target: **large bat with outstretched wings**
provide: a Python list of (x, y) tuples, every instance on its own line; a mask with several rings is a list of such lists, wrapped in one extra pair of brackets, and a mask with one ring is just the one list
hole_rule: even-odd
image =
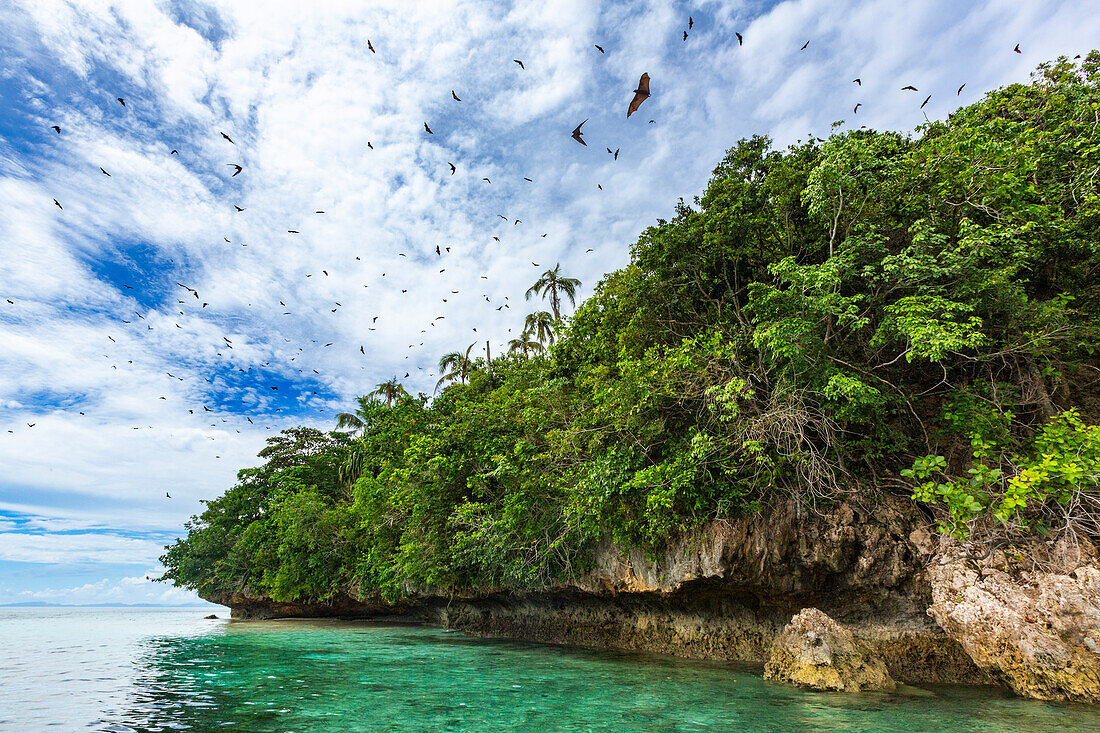
[(650, 96), (650, 78), (648, 73), (643, 73), (640, 78), (637, 89), (634, 92), (634, 96), (629, 105), (627, 113), (627, 117), (637, 111), (643, 101)]

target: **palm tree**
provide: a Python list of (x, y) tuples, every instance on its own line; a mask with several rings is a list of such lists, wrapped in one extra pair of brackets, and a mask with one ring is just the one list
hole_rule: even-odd
[(436, 385), (436, 391), (445, 381), (451, 381), (457, 378), (464, 384), (470, 373), (470, 353), (476, 344), (474, 341), (467, 349), (464, 354), (456, 351), (446, 354), (439, 360), (439, 366), (441, 376)]
[(560, 263), (557, 263), (554, 268), (543, 273), (539, 278), (526, 292), (526, 299), (530, 301), (532, 294), (539, 294), (545, 299), (548, 293), (553, 314), (555, 320), (560, 319), (560, 304), (562, 294), (570, 300), (571, 305), (575, 305), (576, 290), (582, 282), (575, 278), (565, 278), (560, 275)]
[(392, 406), (393, 402), (400, 397), (408, 394), (395, 376), (390, 379), (380, 384), (367, 396), (377, 396), (385, 399), (387, 406)]
[(544, 349), (543, 345), (538, 341), (531, 338), (531, 334), (526, 330), (517, 338), (512, 339), (508, 342), (509, 352), (512, 353), (521, 352), (525, 357), (529, 356), (531, 352), (538, 353)]
[(546, 343), (553, 344), (555, 337), (555, 326), (559, 321), (546, 311), (542, 311), (530, 314), (525, 318), (524, 331), (529, 335), (533, 334), (540, 346)]
[(338, 413), (336, 430), (350, 428), (351, 434), (360, 434), (365, 430), (366, 426), (365, 418), (368, 416), (368, 409), (367, 405), (369, 401), (368, 397), (360, 397), (357, 399), (359, 406), (354, 413)]

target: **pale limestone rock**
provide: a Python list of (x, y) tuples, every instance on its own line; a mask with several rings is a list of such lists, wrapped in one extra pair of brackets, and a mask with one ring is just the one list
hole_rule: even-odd
[(875, 690), (892, 691), (897, 687), (883, 662), (870, 654), (869, 650), (849, 631), (816, 608), (806, 608), (792, 618), (772, 647), (765, 668), (765, 679), (787, 682), (812, 689), (852, 692)]
[(1081, 702), (1100, 702), (1100, 569), (1090, 563), (1061, 572), (1025, 572), (1013, 574), (986, 566), (981, 575), (955, 556), (934, 561), (929, 569), (933, 602), (928, 611), (938, 624), (961, 644), (974, 663), (1024, 697)]

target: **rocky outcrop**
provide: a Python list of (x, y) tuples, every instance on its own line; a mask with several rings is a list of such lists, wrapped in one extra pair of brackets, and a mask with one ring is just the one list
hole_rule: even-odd
[(597, 548), (593, 570), (573, 582), (537, 592), (487, 588), (452, 595), (419, 588), (396, 607), (377, 598), (342, 595), (321, 601), (279, 603), (244, 592), (212, 601), (232, 606), (234, 618), (293, 616), (333, 616), (363, 618), (399, 615), (486, 636), (672, 654), (685, 657), (763, 664), (775, 639), (794, 614), (807, 607), (818, 608), (844, 625), (885, 664), (895, 679), (911, 683), (961, 682), (982, 684), (990, 679), (971, 662), (959, 644), (947, 636), (925, 613), (931, 598), (924, 571), (934, 546), (913, 503), (886, 497), (871, 507), (839, 502), (824, 512), (786, 502), (749, 517), (714, 523), (678, 539), (657, 556), (604, 544)]
[(1001, 551), (976, 568), (951, 552), (932, 562), (928, 572), (933, 600), (928, 613), (960, 644), (977, 665), (1020, 695), (1042, 699), (1100, 703), (1100, 569), (1090, 562), (1075, 563), (1052, 572), (1013, 570), (1010, 559)]
[(887, 497), (870, 507), (844, 501), (823, 512), (792, 502), (783, 503), (757, 515), (713, 523), (698, 531), (685, 534), (654, 558), (638, 547), (625, 552), (609, 542), (597, 547), (595, 568), (575, 584), (582, 589), (593, 593), (673, 592), (685, 584), (702, 579), (720, 579), (727, 584), (749, 589), (764, 597), (787, 597), (824, 593), (851, 601), (851, 613), (882, 614), (889, 605), (904, 616), (917, 609), (922, 614), (927, 593), (922, 571), (933, 549), (928, 533), (919, 529), (925, 522), (910, 502)]
[[(480, 587), (459, 595), (412, 588), (399, 604), (346, 592), (324, 600), (277, 602), (245, 590), (206, 599), (232, 607), (234, 618), (308, 617), (401, 618), (439, 624), (478, 635), (671, 654), (687, 657), (764, 664), (794, 680), (795, 659), (804, 679), (812, 679), (802, 651), (784, 634), (785, 663), (772, 646), (795, 614), (813, 608), (851, 634), (866, 658), (881, 660), (891, 678), (904, 683), (1002, 683), (1025, 697), (1100, 702), (1100, 575), (1094, 550), (1087, 548), (1081, 562), (1041, 573), (1009, 566), (1004, 552), (994, 553), (979, 568), (955, 558), (949, 545), (939, 546), (922, 515), (910, 501), (886, 497), (869, 506), (843, 501), (822, 512), (787, 502), (750, 517), (714, 523), (679, 538), (656, 556), (607, 544), (597, 547), (591, 571), (569, 583), (538, 591)], [(821, 625), (815, 633), (846, 673), (850, 666), (848, 638)], [(814, 673), (824, 685), (827, 668)]]
[(816, 608), (807, 608), (795, 615), (772, 645), (764, 670), (764, 678), (818, 690), (853, 692), (868, 691), (893, 691), (897, 686), (883, 661), (877, 657), (849, 631)]

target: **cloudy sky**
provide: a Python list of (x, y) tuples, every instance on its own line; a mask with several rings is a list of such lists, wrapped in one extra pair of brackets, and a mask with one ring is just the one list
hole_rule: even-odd
[[(144, 580), (187, 517), (231, 484), (272, 432), (297, 423), (332, 428), (335, 414), (379, 382), (397, 375), (411, 392), (432, 392), (438, 355), (488, 340), (497, 354), (533, 307), (522, 295), (539, 273), (558, 262), (588, 293), (603, 273), (623, 265), (637, 233), (699, 193), (726, 148), (745, 135), (768, 133), (780, 145), (829, 132), (832, 122), (908, 131), (1007, 82), (1023, 81), (1039, 61), (1085, 52), (1100, 39), (1100, 17), (1092, 0), (821, 0), (693, 2), (523, 1), (252, 2), (0, 0), (0, 365), (0, 602), (187, 602), (193, 595)], [(653, 96), (628, 120), (624, 112), (642, 71), (651, 75)], [(585, 148), (568, 135), (585, 118)]]

